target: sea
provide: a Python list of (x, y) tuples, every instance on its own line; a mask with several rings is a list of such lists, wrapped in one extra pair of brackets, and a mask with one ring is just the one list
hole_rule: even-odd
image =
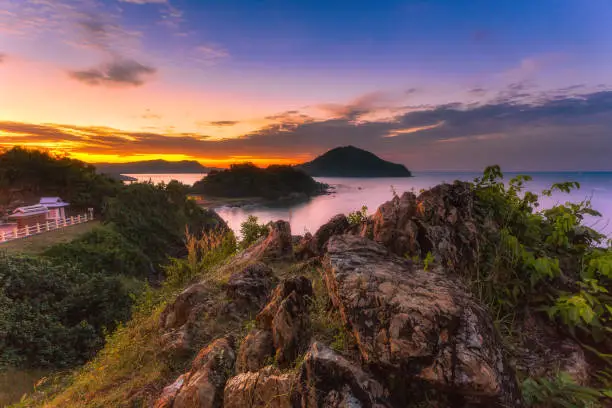
[[(305, 202), (281, 205), (250, 205), (239, 207), (222, 206), (214, 209), (238, 235), (241, 223), (250, 215), (258, 217), (260, 223), (281, 219), (289, 221), (294, 235), (302, 235), (307, 232), (313, 233), (337, 213), (346, 213), (360, 209), (365, 205), (371, 215), (383, 203), (391, 199), (395, 190), (400, 195), (406, 191), (412, 191), (418, 194), (420, 190), (427, 189), (444, 182), (451, 182), (455, 180), (470, 181), (482, 174), (477, 172), (413, 172), (414, 178), (316, 178), (316, 180), (333, 186), (332, 194), (315, 197)], [(575, 202), (590, 200), (593, 208), (601, 213), (602, 217), (589, 217), (584, 221), (587, 225), (608, 236), (612, 236), (612, 172), (510, 172), (504, 174), (504, 180), (509, 180), (518, 174), (528, 174), (534, 179), (526, 184), (526, 189), (537, 194), (548, 188), (554, 183), (574, 180), (580, 184), (580, 189), (568, 193), (556, 193), (551, 197), (540, 197), (540, 208), (546, 208), (569, 201)], [(177, 180), (192, 186), (206, 174), (125, 174), (141, 181), (149, 181), (156, 183)]]

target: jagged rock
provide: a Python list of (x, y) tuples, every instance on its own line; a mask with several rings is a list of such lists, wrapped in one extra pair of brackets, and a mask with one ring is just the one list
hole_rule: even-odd
[(164, 388), (161, 395), (155, 403), (153, 408), (172, 408), (177, 394), (179, 392), (185, 381), (186, 373), (178, 377), (173, 383), (169, 385)]
[(238, 353), (236, 365), (236, 371), (239, 373), (250, 371), (254, 372), (264, 367), (274, 355), (275, 351), (272, 334), (271, 330), (261, 330), (255, 329), (248, 334), (242, 342)]
[(361, 230), (360, 234), (382, 244), (395, 254), (402, 255), (425, 257), (429, 251), (440, 264), (454, 271), (461, 271), (472, 266), (477, 259), (478, 247), (478, 222), (475, 217), (476, 213), (474, 194), (468, 183), (458, 181), (453, 184), (442, 184), (424, 192), (418, 196), (408, 192), (381, 205), (369, 221), (367, 227)]
[(295, 374), (291, 372), (287, 373), (282, 373), (273, 367), (269, 366), (257, 372), (249, 372), (240, 374), (230, 379), (225, 386), (224, 395), (224, 408), (291, 408), (296, 406), (292, 402), (295, 383)]
[(222, 338), (216, 340), (203, 349), (194, 360), (190, 371), (182, 375), (172, 384), (165, 388), (155, 405), (156, 408), (218, 408), (223, 406), (223, 391), (229, 375), (233, 370), (235, 359), (235, 355), (232, 344), (234, 340), (227, 338)]
[(297, 243), (294, 251), (296, 260), (307, 260), (314, 257), (318, 257), (318, 253), (316, 247), (315, 240), (312, 234), (306, 233), (302, 239)]
[(273, 271), (265, 264), (260, 262), (249, 265), (242, 270), (234, 273), (230, 277), (226, 289), (227, 296), (232, 299), (233, 303), (239, 311), (258, 311), (265, 303), (273, 285), (274, 278)]
[(373, 379), (360, 368), (321, 343), (313, 343), (305, 356), (298, 379), (298, 384), (301, 408), (314, 408), (321, 407), (332, 408), (355, 407), (371, 408), (375, 407), (380, 408), (387, 407), (383, 386)]
[(347, 217), (343, 214), (338, 214), (333, 217), (325, 224), (320, 227), (316, 232), (314, 236), (314, 248), (318, 254), (322, 254), (328, 241), (332, 236), (346, 233), (350, 227)]
[(260, 329), (271, 330), (273, 343), (276, 352), (275, 357), (276, 362), (282, 367), (289, 365), (301, 353), (305, 350), (310, 340), (310, 318), (308, 310), (309, 299), (313, 296), (312, 284), (307, 278), (300, 276), (285, 280), (276, 288), (269, 303), (258, 315), (256, 319)]
[(267, 236), (261, 238), (250, 246), (233, 257), (229, 262), (218, 269), (218, 274), (223, 274), (228, 271), (232, 272), (240, 269), (257, 262), (261, 262), (265, 263), (292, 260), (294, 256), (290, 225), (287, 221), (278, 221), (270, 223), (268, 227), (269, 231)]
[(199, 311), (208, 299), (210, 288), (205, 284), (199, 283), (190, 286), (181, 293), (178, 296), (174, 302), (164, 309), (160, 317), (160, 326), (165, 329), (177, 328), (183, 325), (189, 321), (195, 319)]
[(381, 379), (385, 378), (395, 404), (405, 405), (429, 388), (453, 397), (454, 406), (507, 407), (521, 407), (522, 403), (513, 370), (504, 358), (502, 345), (487, 313), (473, 301), (461, 283), (446, 274), (418, 270), (407, 260), (393, 255), (380, 245), (360, 237), (346, 235), (332, 237), (328, 244), (328, 252), (324, 262), (326, 283), (332, 299), (347, 324), (352, 328), (363, 360)]

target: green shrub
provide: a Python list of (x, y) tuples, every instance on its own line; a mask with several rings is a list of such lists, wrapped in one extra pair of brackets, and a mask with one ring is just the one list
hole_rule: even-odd
[(263, 224), (258, 224), (258, 217), (251, 215), (249, 215), (246, 221), (242, 222), (240, 231), (241, 233), (242, 239), (240, 243), (240, 248), (246, 248), (248, 247), (260, 238), (268, 235), (268, 226)]
[(358, 225), (366, 221), (367, 219), (367, 215), (368, 207), (364, 205), (361, 209), (362, 210), (350, 212), (347, 216), (348, 221), (351, 226)]
[(53, 258), (56, 263), (78, 264), (82, 270), (92, 273), (100, 273), (106, 275), (121, 275), (137, 277), (143, 279), (147, 278), (151, 271), (151, 263), (147, 256), (137, 247), (113, 229), (109, 227), (98, 227), (86, 234), (70, 242), (55, 245), (42, 254), (47, 257)]
[(118, 322), (129, 318), (132, 301), (127, 286), (122, 278), (86, 273), (76, 266), (54, 264), (48, 260), (29, 257), (0, 255), (0, 350), (0, 366), (35, 367), (66, 367), (84, 363), (102, 346), (104, 333), (113, 330)]
[(580, 386), (574, 382), (570, 375), (566, 373), (560, 373), (555, 377), (550, 379), (546, 378), (527, 378), (521, 385), (522, 392), (527, 407), (542, 408), (593, 408), (604, 406), (599, 402), (605, 395), (599, 390), (587, 387)]

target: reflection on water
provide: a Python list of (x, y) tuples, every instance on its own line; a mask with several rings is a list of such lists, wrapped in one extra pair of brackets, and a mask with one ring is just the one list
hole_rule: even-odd
[[(451, 182), (456, 179), (470, 181), (482, 173), (418, 172), (411, 178), (316, 178), (320, 181), (335, 186), (334, 194), (316, 197), (306, 202), (280, 206), (254, 206), (238, 208), (223, 207), (216, 209), (234, 230), (238, 231), (242, 222), (251, 214), (256, 216), (263, 222), (281, 219), (290, 221), (293, 234), (300, 235), (308, 231), (313, 232), (337, 213), (345, 213), (359, 209), (366, 204), (370, 213), (374, 212), (380, 204), (392, 198), (392, 188), (400, 195), (406, 191), (414, 191), (417, 195), (421, 189), (427, 189), (443, 182)], [(612, 172), (553, 172), (539, 173), (527, 172), (535, 179), (527, 185), (531, 191), (538, 193), (547, 188), (553, 183), (567, 181), (579, 181), (582, 188), (569, 194), (556, 193), (553, 197), (542, 197), (541, 203), (545, 208), (568, 200), (577, 201), (590, 197), (594, 207), (604, 215), (601, 219), (589, 219), (588, 224), (609, 235), (612, 230), (609, 222), (612, 217)], [(167, 183), (174, 179), (190, 185), (201, 179), (204, 174), (126, 174), (142, 181), (163, 182)], [(506, 173), (507, 180), (518, 173)]]
[[(282, 207), (274, 206), (254, 206), (237, 208), (223, 207), (216, 209), (220, 216), (225, 219), (234, 231), (239, 232), (240, 224), (250, 215), (256, 215), (262, 223), (280, 219), (290, 221), (293, 235), (301, 235), (307, 232), (315, 233), (316, 229), (338, 213), (346, 213), (357, 210), (366, 204), (369, 213), (373, 213), (382, 203), (392, 199), (392, 188), (400, 195), (406, 191), (412, 191), (418, 194), (421, 189), (427, 189), (443, 182), (451, 182), (456, 179), (470, 181), (479, 176), (479, 173), (417, 173), (413, 178), (378, 178), (374, 179), (352, 178), (317, 178), (317, 180), (335, 186), (334, 194), (316, 197), (307, 202)], [(552, 183), (566, 181), (577, 181), (581, 183), (581, 189), (568, 194), (557, 193), (550, 197), (542, 197), (540, 202), (544, 208), (570, 200), (579, 201), (591, 197), (594, 208), (604, 214), (601, 219), (588, 219), (587, 224), (592, 225), (598, 230), (607, 234), (611, 232), (609, 222), (612, 215), (612, 173), (531, 173), (534, 179), (527, 187), (532, 191), (538, 193), (549, 187)], [(506, 178), (511, 178), (514, 174), (507, 173)]]

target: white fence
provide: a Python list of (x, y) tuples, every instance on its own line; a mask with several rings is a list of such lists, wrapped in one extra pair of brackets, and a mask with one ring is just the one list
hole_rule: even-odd
[(93, 220), (93, 217), (90, 217), (87, 214), (83, 215), (74, 216), (61, 219), (49, 220), (44, 223), (38, 223), (34, 225), (27, 226), (21, 229), (15, 228), (11, 231), (0, 231), (0, 243), (17, 239), (26, 238), (33, 235), (39, 234), (58, 229), (64, 228), (70, 226), (87, 222)]

